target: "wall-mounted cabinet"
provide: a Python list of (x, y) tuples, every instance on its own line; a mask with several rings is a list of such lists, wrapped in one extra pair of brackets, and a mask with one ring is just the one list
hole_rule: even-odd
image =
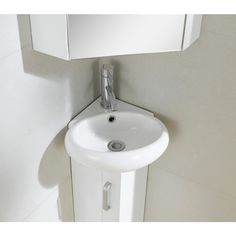
[(191, 45), (200, 35), (201, 21), (202, 15), (30, 15), (33, 49), (40, 52), (67, 60), (82, 58), (100, 57), (109, 56), (135, 54), (164, 52), (171, 51), (180, 51), (185, 49)]

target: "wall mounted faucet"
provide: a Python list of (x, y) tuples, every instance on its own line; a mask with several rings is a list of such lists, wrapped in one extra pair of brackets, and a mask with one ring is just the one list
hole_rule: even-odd
[(101, 69), (101, 79), (100, 83), (101, 95), (101, 105), (105, 110), (109, 110), (113, 111), (115, 110), (116, 100), (115, 95), (113, 89), (113, 66), (110, 64), (103, 64), (102, 68)]

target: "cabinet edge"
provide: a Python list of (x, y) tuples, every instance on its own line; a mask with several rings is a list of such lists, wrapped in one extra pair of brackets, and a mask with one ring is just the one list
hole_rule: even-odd
[(187, 16), (186, 14), (185, 25), (183, 36), (182, 50), (184, 50), (186, 49), (198, 39), (200, 35), (201, 27), (202, 15), (198, 14), (199, 15), (188, 14)]

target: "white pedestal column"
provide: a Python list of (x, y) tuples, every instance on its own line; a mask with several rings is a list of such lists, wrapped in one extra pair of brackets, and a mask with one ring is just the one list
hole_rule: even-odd
[[(144, 215), (147, 177), (148, 167), (143, 168), (136, 171), (118, 173), (103, 171), (82, 165), (72, 160), (72, 169), (73, 189), (74, 203), (75, 221), (85, 222), (86, 221), (90, 222), (95, 221), (125, 221), (129, 222), (134, 221), (143, 221)], [(108, 182), (110, 188), (107, 193), (104, 194), (104, 187)], [(109, 209), (105, 210), (103, 205), (104, 199), (110, 207)]]

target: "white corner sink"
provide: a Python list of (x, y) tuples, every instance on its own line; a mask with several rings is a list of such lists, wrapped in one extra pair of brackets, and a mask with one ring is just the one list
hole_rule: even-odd
[(114, 112), (104, 113), (92, 115), (74, 122), (66, 134), (65, 143), (67, 151), (71, 158), (76, 161), (87, 166), (95, 167), (104, 170), (125, 172), (139, 169), (148, 165), (159, 158), (167, 148), (169, 140), (168, 132), (164, 124), (156, 118), (152, 116), (134, 111), (116, 111)]

